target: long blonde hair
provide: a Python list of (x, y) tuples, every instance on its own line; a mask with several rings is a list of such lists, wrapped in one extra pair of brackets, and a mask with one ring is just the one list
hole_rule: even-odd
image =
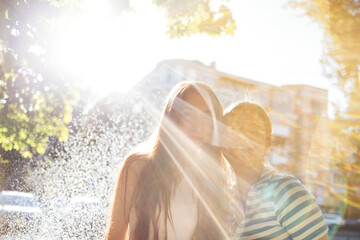
[[(153, 239), (159, 239), (159, 215), (163, 213), (166, 218), (164, 225), (167, 230), (167, 219), (172, 224), (172, 218), (170, 209), (171, 199), (176, 187), (185, 173), (182, 171), (183, 161), (184, 158), (189, 158), (186, 151), (189, 146), (186, 143), (178, 134), (182, 134), (177, 131), (177, 118), (181, 117), (181, 102), (190, 94), (199, 94), (205, 101), (211, 111), (212, 118), (214, 122), (213, 136), (218, 136), (216, 125), (221, 124), (222, 118), (222, 107), (218, 99), (212, 89), (204, 83), (196, 82), (182, 82), (173, 88), (163, 113), (160, 123), (155, 143), (152, 152), (145, 154), (132, 154), (133, 160), (148, 160), (148, 163), (142, 172), (136, 186), (132, 205), (135, 209), (136, 217), (137, 221), (130, 237), (133, 240), (140, 240), (149, 239), (151, 227), (153, 230)], [(194, 192), (198, 194), (199, 199), (198, 203), (197, 222), (192, 239), (224, 239), (226, 234), (223, 221), (226, 216), (226, 192), (224, 191), (226, 178), (224, 174), (226, 170), (221, 153), (220, 149), (209, 144), (200, 148), (204, 153), (200, 159), (196, 159), (197, 168), (193, 171), (194, 175)], [(125, 166), (122, 171), (127, 171)]]

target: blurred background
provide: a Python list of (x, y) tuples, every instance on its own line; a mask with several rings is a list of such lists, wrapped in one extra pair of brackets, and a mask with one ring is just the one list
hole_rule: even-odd
[(125, 156), (140, 143), (149, 138), (156, 128), (166, 96), (174, 85), (183, 80), (202, 81), (213, 87), (225, 108), (235, 101), (250, 99), (264, 106), (270, 113), (274, 127), (274, 140), (268, 160), (280, 171), (292, 174), (303, 182), (315, 197), (324, 214), (332, 239), (360, 239), (360, 1), (354, 0), (143, 0), (0, 0), (0, 239), (100, 239), (105, 230), (115, 178)]

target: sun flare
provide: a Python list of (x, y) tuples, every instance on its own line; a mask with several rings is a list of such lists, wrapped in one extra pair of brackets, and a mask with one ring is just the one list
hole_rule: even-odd
[(132, 34), (128, 31), (135, 28), (136, 21), (129, 21), (129, 19), (134, 18), (134, 13), (126, 13), (121, 16), (113, 16), (109, 7), (103, 1), (92, 1), (86, 9), (84, 13), (72, 19), (71, 23), (68, 23), (64, 30), (57, 39), (57, 56), (64, 68), (78, 78), (82, 80), (84, 86), (89, 86), (94, 89), (98, 94), (103, 95), (112, 91), (125, 92), (141, 79), (134, 73), (134, 53), (131, 47), (132, 41)]

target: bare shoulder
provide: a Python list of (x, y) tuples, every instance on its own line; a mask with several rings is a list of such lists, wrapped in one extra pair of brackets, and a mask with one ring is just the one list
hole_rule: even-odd
[(127, 157), (126, 158), (120, 171), (119, 178), (123, 178), (124, 177), (131, 181), (136, 180), (140, 176), (142, 172), (148, 165), (150, 161), (150, 158), (148, 154), (139, 153), (135, 153), (133, 154), (132, 154)]
[(140, 172), (147, 166), (150, 161), (150, 158), (148, 154), (140, 153), (135, 153), (126, 157), (122, 168), (125, 169), (127, 169), (131, 171)]
[(124, 162), (117, 177), (113, 200), (112, 209), (109, 226), (107, 237), (107, 239), (125, 239), (128, 230), (128, 226), (130, 218), (130, 213), (132, 206), (134, 194), (136, 188), (137, 182), (141, 174), (149, 163), (150, 159), (147, 154), (132, 154), (127, 157)]

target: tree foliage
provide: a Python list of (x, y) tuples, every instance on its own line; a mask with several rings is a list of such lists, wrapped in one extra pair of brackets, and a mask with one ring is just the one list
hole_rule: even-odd
[(360, 42), (357, 40), (360, 39), (360, 2), (356, 0), (349, 0), (345, 1), (341, 0), (289, 0), (293, 7), (300, 7), (304, 9), (307, 15), (319, 23), (324, 30), (325, 35), (324, 38), (326, 48), (323, 60), (329, 76), (335, 79), (337, 86), (348, 95), (352, 91), (351, 88), (359, 88), (359, 76), (360, 54)]
[(215, 1), (213, 0), (197, 0), (193, 1), (189, 0), (153, 0), (153, 3), (160, 8), (165, 10), (166, 16), (168, 20), (168, 25), (167, 23), (168, 30), (167, 32), (171, 38), (179, 38), (183, 36), (187, 36), (198, 33), (202, 34), (206, 34), (210, 36), (219, 36), (223, 34), (228, 34), (233, 35), (236, 28), (235, 22), (232, 16), (231, 10), (223, 4), (217, 8), (211, 7)]
[(62, 140), (66, 140), (68, 135), (68, 129), (66, 125), (71, 121), (72, 106), (76, 103), (76, 91), (72, 89), (71, 83), (65, 74), (55, 71), (55, 61), (51, 53), (52, 33), (57, 30), (54, 20), (61, 9), (54, 7), (49, 2), (39, 1), (13, 1), (9, 0), (1, 2), (0, 8), (1, 12), (0, 19), (1, 26), (2, 56), (0, 87), (0, 144), (5, 151), (16, 150), (25, 158), (30, 157), (35, 153), (44, 153), (46, 148), (49, 136), (56, 136)]

